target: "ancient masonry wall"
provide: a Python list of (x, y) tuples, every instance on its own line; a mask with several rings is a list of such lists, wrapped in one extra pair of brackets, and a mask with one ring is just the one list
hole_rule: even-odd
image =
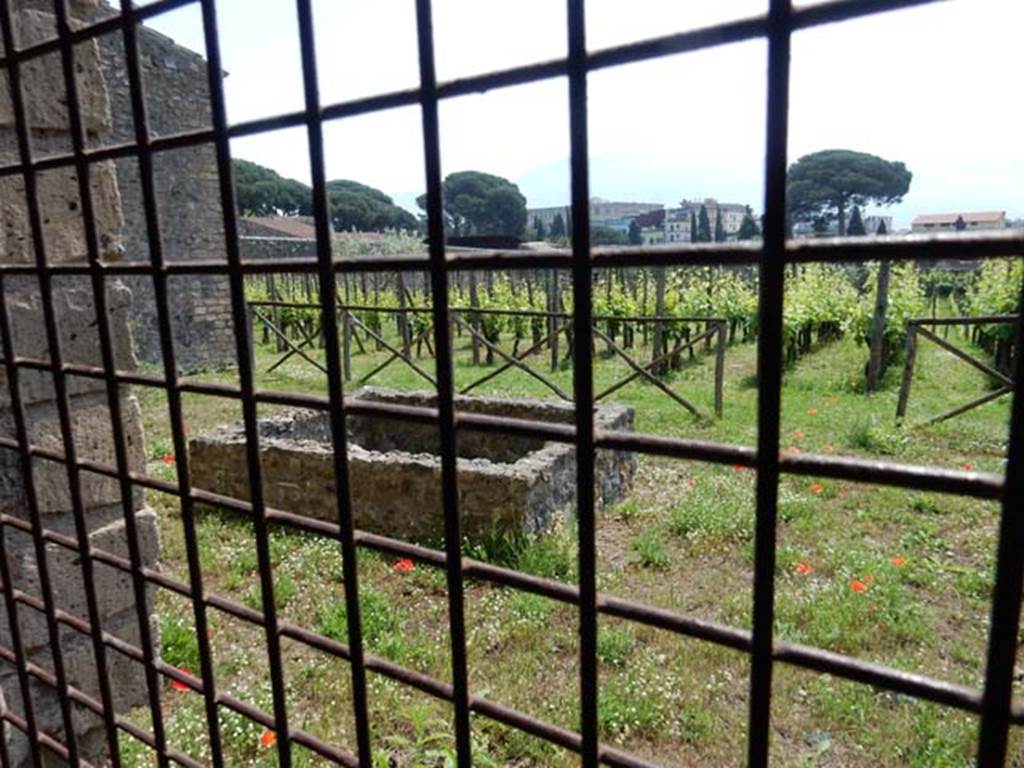
[[(218, 173), (212, 144), (158, 152), (153, 158), (164, 259), (168, 261), (226, 260)], [(211, 128), (206, 59), (154, 30), (140, 25), (138, 39), (150, 134), (155, 137)], [(234, 366), (236, 351), (227, 278), (207, 275), (177, 275), (170, 278), (171, 312), (177, 365), (183, 373)], [(101, 69), (109, 92), (112, 116), (111, 130), (102, 143), (133, 143), (136, 137), (121, 33), (100, 38)], [(148, 261), (151, 256), (144, 215), (138, 165), (134, 157), (115, 161), (124, 214), (123, 244), (126, 261)], [(162, 364), (162, 357), (152, 283), (149, 277), (131, 277), (126, 281), (133, 295), (132, 326), (138, 359), (145, 363)], [(93, 21), (112, 12), (102, 3), (83, 17)]]
[(316, 240), (293, 238), (258, 236), (242, 236), (239, 240), (241, 258), (255, 260), (278, 258), (316, 258), (318, 254)]
[[(82, 470), (76, 505), (65, 464), (33, 457), (30, 486), (16, 451), (0, 448), (0, 514), (38, 523), (47, 529), (77, 539), (76, 519), (83, 522), (90, 547), (128, 559), (126, 521), (135, 519), (142, 566), (155, 566), (159, 545), (154, 511), (145, 507), (141, 489), (124, 500), (117, 480)], [(55, 544), (45, 544), (41, 560), (30, 534), (9, 525), (3, 527), (3, 560), (10, 572), (10, 586), (26, 595), (9, 613), (7, 600), (0, 601), (0, 644), (7, 655), (15, 646), (11, 627), (17, 625), (25, 659), (46, 671), (54, 671), (54, 640), (59, 646), (68, 684), (99, 701), (98, 665), (90, 637), (62, 623), (54, 638), (39, 607), (44, 598), (40, 579), (48, 572), (55, 608), (89, 622), (80, 554)], [(30, 444), (59, 454), (65, 451), (53, 377), (47, 372), (22, 368), (17, 373), (20, 403), (14, 400), (7, 365), (0, 366), (0, 435), (15, 438), (15, 407), (24, 414)], [(37, 174), (46, 257), (50, 265), (87, 262), (76, 173), (69, 167)], [(35, 156), (64, 152), (70, 148), (64, 86), (58, 53), (37, 58), (22, 69), (27, 115)], [(51, 289), (59, 345), (64, 362), (102, 366), (93, 290), (87, 277), (55, 277)], [(79, 460), (115, 465), (115, 446), (104, 380), (70, 376), (68, 382), (69, 426)], [(32, 276), (4, 279), (3, 307), (11, 325), (11, 349), (1, 350), (6, 360), (14, 356), (49, 360), (52, 348), (45, 330), (40, 283)], [(93, 560), (99, 620), (104, 631), (139, 647), (142, 627), (154, 626), (150, 594), (138, 612), (130, 576)], [(32, 702), (37, 729), (66, 741), (58, 690), (34, 677), (26, 690), (21, 687), (14, 663), (0, 661), (0, 702), (9, 712), (24, 718), (26, 697)], [(35, 248), (29, 228), (23, 177), (15, 175), (0, 179), (0, 263), (35, 263)], [(93, 141), (111, 134), (110, 103), (101, 77), (97, 45), (76, 45), (79, 90), (85, 124)], [(118, 257), (123, 220), (114, 165), (108, 163), (92, 165), (91, 186), (103, 259)], [(114, 709), (121, 713), (148, 700), (142, 665), (109, 648), (104, 672), (110, 682)], [(132, 369), (135, 364), (129, 328), (130, 294), (123, 284), (110, 280), (106, 286), (107, 313), (117, 368)], [(74, 705), (73, 727), (81, 757), (98, 766), (108, 757), (105, 731), (99, 718), (89, 710)], [(126, 388), (119, 392), (129, 471), (143, 472), (145, 462), (139, 407)], [(30, 2), (14, 3), (15, 32), (22, 47), (54, 35), (53, 15), (27, 8)], [(13, 109), (4, 77), (0, 97), (0, 154), (4, 163), (17, 162)], [(19, 768), (32, 764), (29, 740), (9, 722), (2, 727), (8, 765)], [(42, 766), (62, 764), (56, 755), (43, 749)]]

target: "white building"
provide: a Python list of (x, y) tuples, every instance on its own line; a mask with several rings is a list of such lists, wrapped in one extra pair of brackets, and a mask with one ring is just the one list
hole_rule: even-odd
[(911, 223), (911, 232), (956, 231), (971, 231), (981, 229), (1003, 229), (1007, 227), (1007, 223), (1005, 211), (989, 211), (985, 212), (926, 214), (917, 216)]
[(685, 242), (691, 242), (691, 218), (690, 211), (678, 208), (669, 210), (666, 214), (665, 219), (665, 223), (664, 242), (670, 243)]

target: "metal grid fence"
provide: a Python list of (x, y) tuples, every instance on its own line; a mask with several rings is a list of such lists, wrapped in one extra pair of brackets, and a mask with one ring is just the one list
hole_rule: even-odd
[[(176, 680), (204, 696), (213, 766), (225, 764), (217, 710), (228, 707), (276, 731), (279, 763), (290, 766), (292, 744), (299, 744), (342, 766), (371, 765), (371, 732), (366, 695), (368, 669), (452, 703), (459, 766), (471, 765), (470, 713), (482, 715), (577, 752), (583, 765), (645, 766), (651, 763), (598, 742), (597, 615), (618, 617), (748, 653), (751, 657), (748, 764), (767, 765), (773, 668), (778, 661), (980, 714), (979, 766), (1003, 765), (1010, 725), (1024, 723), (1024, 704), (1012, 700), (1012, 678), (1020, 617), (1024, 539), (1024, 357), (1018, 357), (1005, 477), (812, 454), (779, 455), (783, 275), (786, 264), (950, 257), (969, 259), (1024, 254), (1020, 234), (786, 243), (784, 222), (790, 38), (794, 31), (935, 0), (838, 0), (793, 10), (788, 0), (771, 0), (768, 14), (589, 53), (585, 45), (584, 0), (568, 0), (568, 57), (444, 83), (436, 82), (430, 0), (416, 0), (420, 87), (331, 105), (320, 104), (311, 0), (297, 0), (305, 105), (301, 112), (228, 125), (214, 0), (159, 0), (138, 9), (123, 0), (119, 16), (73, 30), (62, 0), (56, 1), (57, 38), (16, 50), (10, 0), (2, 0), (0, 18), (17, 137), (18, 163), (0, 167), (0, 175), (24, 178), (35, 263), (0, 265), (0, 303), (9, 277), (36, 276), (40, 282), (50, 359), (20, 358), (12, 347), (7, 306), (0, 306), (3, 352), (17, 435), (0, 437), (0, 447), (17, 452), (25, 475), (30, 513), (36, 504), (31, 472), (33, 458), (64, 463), (77, 517), (81, 521), (80, 474), (86, 472), (117, 479), (126, 507), (136, 485), (179, 497), (190, 573), (187, 584), (140, 565), (136, 532), (129, 527), (129, 558), (90, 548), (84, 527), (71, 536), (43, 528), (38, 514), (0, 517), (0, 537), (8, 527), (32, 534), (41, 568), (43, 600), (13, 589), (6, 556), (0, 562), (12, 647), (0, 647), (0, 658), (16, 666), (25, 704), (24, 717), (3, 710), (4, 723), (28, 734), (38, 766), (44, 749), (76, 763), (78, 754), (73, 727), (62, 743), (37, 728), (28, 691), (31, 680), (58, 688), (67, 724), (72, 703), (102, 715), (114, 765), (119, 765), (117, 730), (123, 730), (153, 748), (159, 764), (197, 765), (192, 758), (168, 747), (159, 694), (160, 676)], [(447, 292), (450, 271), (522, 267), (570, 269), (576, 298), (573, 322), (577, 338), (587, 338), (592, 327), (591, 284), (594, 267), (756, 264), (760, 278), (758, 439), (756, 447), (594, 430), (591, 345), (580, 343), (574, 370), (576, 425), (556, 425), (454, 412)], [(984, 690), (976, 690), (778, 639), (772, 635), (778, 482), (781, 473), (812, 475), (1000, 500), (1002, 508)], [(751, 39), (768, 41), (764, 239), (762, 245), (687, 245), (636, 250), (588, 249), (587, 76), (597, 69)], [(757, 472), (753, 630), (737, 629), (596, 592), (593, 455), (596, 448), (624, 449), (680, 459), (743, 465)], [(514, 252), (446, 253), (443, 227), (438, 106), (440, 99), (555, 77), (569, 77), (573, 250), (529, 255)], [(456, 438), (463, 430), (480, 430), (574, 443), (578, 452), (578, 585), (567, 585), (462, 557), (456, 488)], [(332, 257), (324, 171), (323, 122), (406, 105), (420, 106), (426, 167), (429, 256), (348, 263)], [(475, 694), (468, 687), (463, 587), (467, 576), (523, 590), (579, 607), (580, 732), (565, 730)], [(342, 387), (335, 276), (338, 272), (398, 269), (430, 273), (439, 401), (436, 409), (346, 403)], [(445, 549), (441, 552), (353, 529), (344, 424), (348, 412), (438, 424), (442, 462)], [(319, 255), (316, 259), (246, 262), (240, 258), (229, 147), (230, 139), (297, 125), (307, 127)], [(361, 547), (413, 559), (446, 572), (452, 661), (450, 685), (364, 652), (359, 612), (356, 558)], [(245, 274), (282, 270), (310, 272), (318, 278), (329, 387), (328, 397), (257, 390), (254, 384), (243, 284)], [(208, 60), (212, 128), (156, 138), (149, 137), (135, 28), (145, 19), (194, 2), (201, 7)], [(284, 404), (324, 410), (330, 414), (338, 501), (337, 524), (316, 522), (267, 506), (263, 497), (256, 417), (258, 404)], [(226, 241), (226, 261), (171, 263), (163, 255), (153, 170), (154, 153), (210, 143), (216, 150)], [(343, 556), (349, 643), (342, 644), (277, 617), (267, 530), (271, 524), (287, 525), (338, 540)], [(168, 278), (187, 272), (228, 278), (236, 337), (239, 386), (187, 383), (178, 380), (168, 302)], [(201, 661), (200, 678), (162, 663), (147, 632), (137, 647), (99, 630), (93, 562), (130, 573), (142, 627), (147, 585), (159, 586), (191, 599)], [(333, 746), (289, 724), (280, 647), (282, 638), (299, 641), (350, 663), (356, 745)], [(189, 392), (236, 399), (244, 413), (251, 503), (191, 488), (180, 397)], [(123, 33), (136, 141), (87, 150), (76, 84), (73, 45), (103, 34)], [(262, 599), (260, 611), (203, 590), (193, 507), (199, 503), (250, 515), (255, 527)], [(91, 164), (125, 156), (139, 161), (151, 263), (104, 264), (98, 246), (89, 183)], [(105, 281), (121, 274), (151, 275), (154, 284), (165, 373), (160, 376), (116, 370), (105, 306)], [(274, 706), (269, 713), (217, 690), (207, 632), (207, 609), (211, 607), (265, 628)], [(126, 383), (165, 390), (179, 471), (177, 483), (129, 472), (118, 391)], [(19, 68), (33, 58), (59, 52), (66, 84), (73, 152), (41, 159), (33, 158)], [(77, 171), (89, 260), (83, 265), (49, 265), (44, 247), (36, 178), (43, 170), (69, 167)], [(50, 293), (52, 279), (63, 275), (89, 276), (97, 311), (103, 366), (64, 364)], [(71, 433), (66, 380), (71, 375), (105, 380), (115, 444), (115, 465), (78, 459)], [(30, 443), (17, 381), (21, 368), (52, 373), (65, 448), (56, 452)], [(147, 732), (115, 714), (103, 672), (110, 649), (144, 664), (153, 729)], [(50, 543), (80, 553), (89, 613), (87, 620), (56, 609), (45, 573), (45, 549)], [(90, 635), (100, 673), (100, 700), (68, 685), (59, 650), (58, 624)], [(53, 641), (53, 671), (26, 662), (15, 618), (20, 607), (45, 612)]]

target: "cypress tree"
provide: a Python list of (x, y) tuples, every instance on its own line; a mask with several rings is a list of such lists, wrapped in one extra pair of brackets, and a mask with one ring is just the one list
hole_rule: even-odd
[(716, 217), (714, 229), (714, 242), (724, 242), (726, 239), (722, 220), (721, 209), (719, 206), (716, 210)]
[(565, 222), (562, 217), (561, 213), (557, 213), (553, 219), (550, 231), (550, 235), (551, 239), (556, 239), (566, 237), (566, 231)]
[(866, 231), (859, 206), (854, 206), (849, 222), (846, 228), (846, 234), (852, 236), (865, 235)]
[(691, 210), (690, 225), (690, 241), (693, 243), (698, 242), (698, 231), (696, 214)]
[(712, 236), (709, 216), (705, 205), (702, 205), (699, 212), (698, 223), (698, 234), (697, 238), (698, 242), (712, 242)]

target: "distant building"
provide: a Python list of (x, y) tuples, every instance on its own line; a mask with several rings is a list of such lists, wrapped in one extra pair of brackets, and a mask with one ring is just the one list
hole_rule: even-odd
[(666, 242), (666, 210), (663, 208), (639, 215), (634, 220), (640, 228), (642, 245), (656, 245)]
[(940, 231), (970, 231), (984, 229), (1006, 229), (1007, 223), (1005, 211), (989, 211), (981, 212), (926, 214), (918, 216), (911, 222), (911, 232), (918, 233)]
[(665, 232), (664, 241), (669, 243), (684, 242), (691, 242), (692, 237), (691, 232), (691, 212), (687, 209), (677, 208), (667, 211), (665, 218)]
[(738, 232), (748, 208), (746, 205), (734, 203), (719, 203), (715, 198), (706, 198), (701, 201), (691, 201), (685, 200), (681, 201), (679, 210), (684, 211), (687, 217), (692, 213), (698, 217), (702, 205), (706, 208), (712, 233), (713, 235), (717, 214), (721, 212), (723, 228), (727, 239), (733, 239)]
[[(637, 216), (664, 208), (664, 204), (622, 201), (609, 201), (594, 196), (590, 201), (590, 214), (591, 224), (626, 231), (631, 220)], [(571, 217), (571, 206), (552, 206), (551, 207), (527, 208), (527, 232), (534, 232), (538, 220), (542, 223), (545, 231), (549, 233), (556, 216), (560, 215), (567, 228)]]

